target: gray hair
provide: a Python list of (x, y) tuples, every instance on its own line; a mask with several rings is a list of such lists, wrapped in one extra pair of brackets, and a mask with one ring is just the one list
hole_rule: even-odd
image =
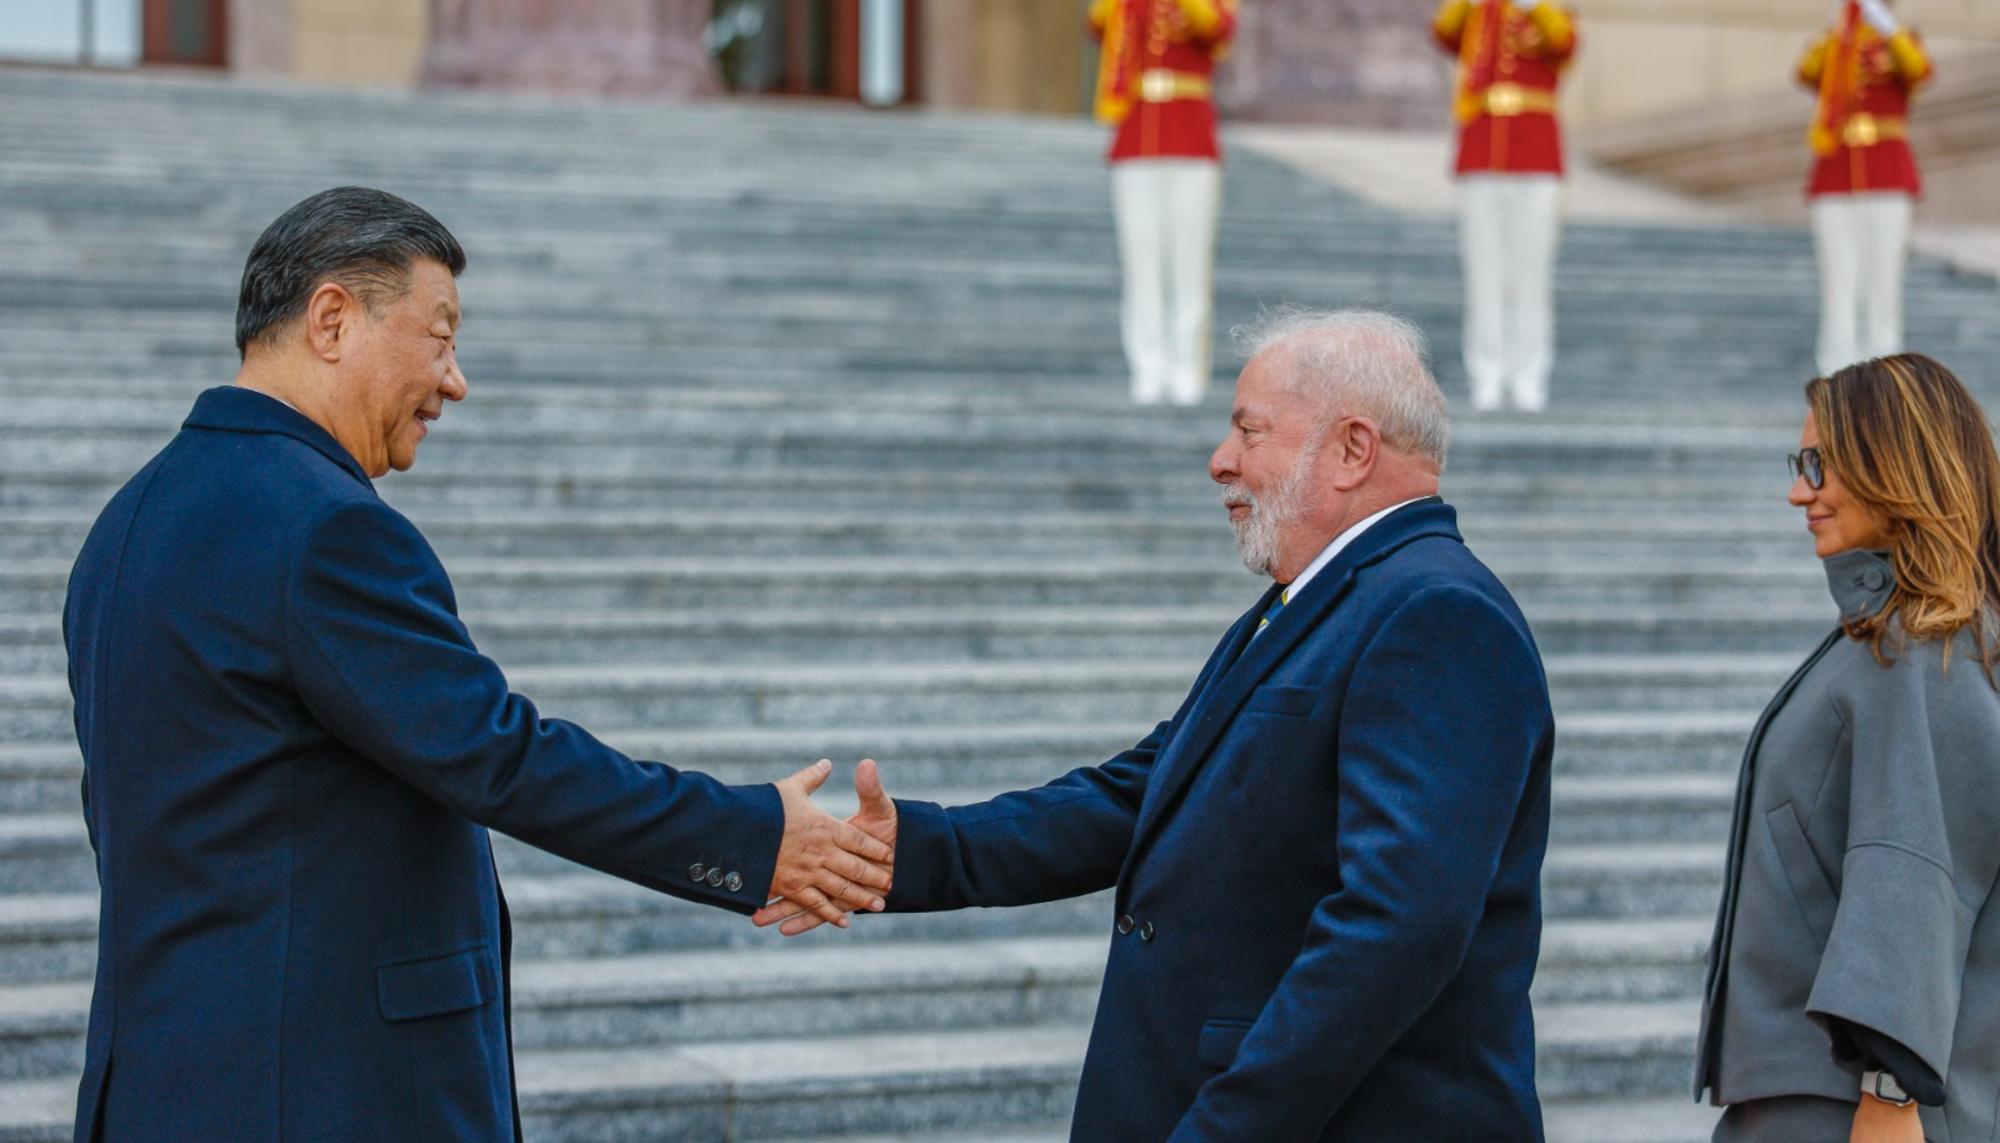
[(1385, 312), (1358, 309), (1322, 310), (1288, 306), (1262, 313), (1255, 321), (1232, 329), (1233, 340), (1246, 362), (1271, 349), (1284, 349), (1290, 366), (1285, 381), (1288, 388), (1314, 399), (1322, 414), (1313, 432), (1321, 433), (1343, 416), (1364, 415), (1374, 419), (1386, 444), (1429, 459), (1442, 471), (1450, 441), (1445, 399), (1428, 366), (1425, 337), (1415, 323)]

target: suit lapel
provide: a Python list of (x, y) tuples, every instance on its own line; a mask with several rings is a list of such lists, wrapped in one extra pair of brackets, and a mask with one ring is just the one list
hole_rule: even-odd
[(1328, 564), (1259, 636), (1256, 622), (1280, 589), (1274, 584), (1236, 632), (1216, 671), (1159, 762), (1140, 811), (1126, 868), (1206, 759), (1212, 747), (1257, 686), (1308, 636), (1316, 631), (1351, 590), (1356, 572), (1413, 540), (1430, 534), (1458, 538), (1453, 510), (1434, 498), (1401, 509), (1375, 524)]
[[(1171, 745), (1147, 792), (1135, 830), (1134, 854), (1200, 767), (1216, 741), (1254, 689), (1317, 624), (1347, 590), (1352, 580), (1352, 568), (1339, 569), (1329, 566), (1310, 584), (1304, 598), (1288, 605), (1277, 621), (1258, 636), (1255, 617), (1243, 626), (1237, 655), (1215, 674)], [(1275, 586), (1252, 615), (1260, 618), (1277, 591)]]
[(1197, 719), (1208, 697), (1228, 674), (1257, 634), (1261, 620), (1282, 589), (1275, 581), (1252, 608), (1244, 613), (1225, 633), (1190, 690), (1194, 702), (1188, 708), (1187, 715), (1162, 747), (1161, 760), (1173, 753), (1176, 742), (1185, 738), (1187, 730)]
[(1203, 683), (1197, 699), (1197, 709), (1190, 712), (1190, 725), (1208, 695), (1212, 694), (1220, 681), (1230, 673), (1256, 635), (1260, 621), (1282, 589), (1274, 582), (1254, 606), (1231, 628), (1215, 657), (1215, 666)]

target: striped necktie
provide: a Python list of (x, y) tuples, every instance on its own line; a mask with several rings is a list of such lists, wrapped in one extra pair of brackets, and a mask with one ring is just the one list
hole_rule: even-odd
[(1278, 616), (1289, 602), (1290, 587), (1283, 589), (1267, 610), (1260, 621), (1256, 634), (1261, 634)]

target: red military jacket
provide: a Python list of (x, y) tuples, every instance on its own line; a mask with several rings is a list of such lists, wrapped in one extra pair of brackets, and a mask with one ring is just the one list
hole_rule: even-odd
[(1808, 197), (1869, 192), (1903, 192), (1915, 197), (1921, 192), (1921, 176), (1906, 136), (1911, 93), (1932, 76), (1933, 66), (1915, 33), (1905, 28), (1886, 40), (1850, 10), (1840, 26), (1827, 33), (1807, 51), (1798, 66), (1798, 79), (1821, 96), (1808, 141), (1818, 156), (1807, 189)]
[(1089, 14), (1091, 33), (1102, 43), (1096, 104), (1097, 118), (1116, 127), (1108, 161), (1167, 157), (1220, 160), (1212, 89), (1214, 67), (1226, 54), (1235, 26), (1235, 0), (1095, 0)]
[(1433, 21), (1433, 35), (1441, 47), (1459, 59), (1459, 76), (1453, 111), (1461, 130), (1456, 167), (1457, 174), (1482, 172), (1562, 174), (1563, 166), (1560, 131), (1556, 111), (1556, 92), (1561, 73), (1576, 51), (1577, 37), (1570, 13), (1545, 0), (1525, 9), (1508, 0), (1446, 0)]

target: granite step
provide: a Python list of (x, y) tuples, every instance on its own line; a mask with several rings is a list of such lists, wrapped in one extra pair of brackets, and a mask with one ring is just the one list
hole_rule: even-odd
[[(1096, 422), (1050, 419), (1045, 409), (1017, 404), (971, 410), (835, 400), (756, 401), (747, 393), (732, 407), (709, 407), (704, 403), (535, 407), (530, 417), (504, 405), (488, 410), (470, 402), (449, 407), (426, 454), (505, 455), (508, 449), (534, 446), (558, 462), (573, 448), (615, 449), (623, 457), (644, 458), (657, 449), (681, 457), (717, 441), (743, 451), (741, 461), (756, 462), (761, 448), (867, 447), (894, 452), (899, 466), (920, 465), (942, 451), (981, 461), (1087, 454), (1098, 462), (1181, 464), (1205, 456), (1227, 426), (1195, 418), (1162, 419), (1131, 407)], [(1579, 422), (1573, 415), (1531, 420), (1469, 420), (1452, 438), (1452, 453), (1466, 468), (1592, 466), (1669, 472), (1696, 462), (1711, 470), (1752, 472), (1773, 468), (1771, 449), (1789, 444), (1796, 429), (1790, 425), (1693, 427)], [(71, 448), (89, 463), (116, 463), (170, 436), (186, 409), (154, 408), (144, 420), (114, 410), (80, 425), (74, 407), (30, 404), (0, 414), (0, 439), (11, 455), (32, 463), (43, 454), (15, 450)]]
[[(519, 1052), (518, 1073), (525, 1129), (537, 1139), (667, 1138), (717, 1141), (958, 1129), (968, 1125), (1046, 1124), (1063, 1119), (1072, 1103), (1088, 1028), (1083, 1023), (1018, 1028), (850, 1034), (785, 1041), (750, 1040)], [(1553, 1102), (1615, 1084), (1661, 1098), (1684, 1081), (1692, 1041), (1693, 1013), (1685, 1002), (1607, 1006), (1554, 1006), (1537, 1013), (1543, 1097)], [(74, 1080), (44, 1079), (7, 1084), (0, 1096), (0, 1139), (56, 1139), (73, 1107)], [(1593, 1121), (1591, 1104), (1557, 1113), (1579, 1129)], [(1596, 1030), (1613, 1022), (1634, 1034), (1610, 1043)]]
[[(1200, 438), (1178, 445), (1141, 432), (1124, 443), (1096, 438), (1010, 443), (1000, 438), (1000, 426), (981, 425), (960, 436), (887, 432), (879, 437), (845, 437), (833, 432), (775, 429), (766, 434), (695, 432), (680, 440), (664, 433), (625, 441), (585, 435), (526, 434), (516, 439), (482, 441), (453, 423), (453, 409), (447, 411), (420, 458), (426, 477), (464, 480), (494, 476), (589, 474), (600, 479), (622, 477), (685, 481), (690, 473), (761, 469), (771, 471), (824, 468), (863, 470), (883, 456), (894, 454), (898, 472), (921, 475), (980, 471), (991, 477), (1030, 471), (1042, 479), (1062, 476), (1154, 480), (1206, 476), (1208, 458), (1224, 434), (1226, 405), (1205, 418), (1181, 414), (1201, 430)], [(24, 468), (49, 472), (130, 472), (167, 443), (171, 434), (149, 429), (121, 440), (36, 429), (0, 434), (0, 446)], [(1748, 505), (1780, 503), (1786, 487), (1782, 456), (1797, 446), (1784, 435), (1774, 434), (1755, 454), (1743, 459), (1689, 457), (1683, 464), (1702, 464), (1707, 482), (1734, 480)], [(1533, 458), (1481, 457), (1462, 441), (1452, 449), (1451, 461), (1469, 470), (1475, 465), (1510, 468), (1518, 474), (1561, 478), (1607, 466), (1648, 467), (1660, 463), (1650, 455), (1634, 462), (1536, 449)], [(1676, 504), (1673, 486), (1665, 484), (1658, 490), (1669, 508)], [(1143, 419), (1127, 415), (1136, 428), (1150, 428)], [(1229, 389), (1218, 385), (1218, 403)]]
[[(1720, 845), (1727, 835), (1735, 788), (1733, 775), (1676, 773), (1644, 776), (1562, 777), (1554, 783), (1551, 837), (1553, 845), (1592, 847), (1608, 843)], [(79, 803), (79, 773), (72, 758), (41, 785), (57, 796), (38, 812), (0, 812), (0, 892), (87, 891), (96, 887), (95, 862), (89, 850)], [(951, 805), (974, 803), (1006, 790), (1053, 779), (1074, 766), (1092, 764), (1109, 751), (1063, 764), (1053, 762), (1026, 782), (1009, 783), (980, 761), (969, 761), (945, 776), (953, 787), (927, 787), (910, 781), (916, 776), (892, 758), (884, 761), (885, 776), (896, 796)], [(494, 839), (503, 867), (512, 875), (543, 876), (582, 872), (560, 857), (501, 836)], [(748, 767), (705, 770), (724, 780), (758, 782), (783, 776), (809, 760), (802, 754), (777, 766), (767, 757)], [(817, 799), (831, 811), (843, 815), (852, 811), (851, 795), (840, 778)], [(0, 776), (0, 787), (12, 782)]]
[[(417, 519), (431, 513), (652, 509), (664, 504), (687, 510), (814, 510), (914, 515), (996, 511), (1147, 512), (1195, 515), (1216, 510), (1217, 492), (1201, 465), (1173, 472), (993, 473), (972, 469), (904, 473), (897, 468), (866, 474), (838, 467), (732, 470), (728, 483), (690, 480), (679, 469), (615, 474), (584, 468), (556, 472), (495, 469), (473, 481), (425, 464), (380, 483), (384, 497)], [(1630, 512), (1633, 501), (1646, 501), (1649, 511), (1686, 512), (1774, 509), (1783, 499), (1783, 478), (1740, 479), (1692, 473), (1642, 479), (1620, 474), (1506, 473), (1447, 477), (1443, 493), (1464, 517), (1518, 512)], [(148, 459), (137, 454), (117, 467), (0, 470), (0, 508), (97, 511)], [(1177, 410), (1169, 416), (1207, 416), (1206, 410)]]
[[(525, 1131), (530, 1138), (564, 1143), (618, 1139), (674, 1139), (692, 1143), (911, 1131), (1018, 1123), (1039, 1125), (1068, 1118), (1086, 1031), (1079, 1026), (1047, 1028), (848, 1035), (790, 1042), (748, 1041), (619, 1049), (521, 1052), (516, 1070)], [(9, 1143), (65, 1139), (75, 1100), (74, 1079), (51, 1079), (0, 1085), (0, 1139)]]
[[(427, 539), (445, 559), (556, 558), (587, 552), (597, 558), (672, 558), (709, 550), (742, 557), (984, 555), (1188, 555), (1230, 551), (1229, 531), (1218, 513), (1166, 518), (1137, 514), (1036, 512), (886, 517), (873, 513), (736, 512), (555, 512), (530, 510), (504, 514), (427, 513), (420, 522)], [(1662, 520), (1654, 530), (1634, 531), (1615, 516), (1546, 512), (1462, 519), (1468, 544), (1484, 558), (1524, 563), (1559, 543), (1565, 556), (1582, 563), (1647, 557), (1701, 563), (1803, 555), (1799, 519), (1777, 513), (1687, 514)], [(0, 559), (73, 559), (95, 518), (90, 513), (0, 512)]]
[[(1232, 605), (1193, 605), (1173, 608), (1140, 606), (1094, 608), (1034, 607), (853, 609), (845, 612), (786, 608), (745, 612), (658, 609), (622, 611), (528, 609), (466, 612), (463, 616), (479, 649), (510, 669), (587, 662), (706, 661), (739, 665), (826, 662), (1062, 661), (1074, 659), (1199, 662), (1242, 613)], [(1703, 653), (1796, 654), (1801, 660), (1831, 627), (1832, 606), (1773, 607), (1739, 615), (1691, 606), (1632, 609), (1619, 605), (1547, 605), (1531, 607), (1527, 616), (1544, 655), (1611, 655)], [(0, 614), (0, 675), (58, 675), (68, 669), (58, 614)]]
[[(1109, 937), (1086, 937), (857, 944), (835, 936), (787, 942), (773, 937), (760, 948), (728, 952), (675, 952), (517, 963), (513, 975), (513, 1034), (517, 1050), (528, 1052), (681, 1046), (725, 1039), (779, 1041), (873, 1033), (918, 1033), (970, 1028), (1026, 1030), (1091, 1022)], [(1706, 940), (1706, 921), (1691, 919), (1656, 925), (1557, 924), (1549, 929), (1535, 1003), (1560, 1024), (1570, 1009), (1607, 1003), (1585, 986), (1618, 969), (1645, 971), (1673, 984), (1639, 1001), (1621, 992), (1618, 1003), (1647, 1005), (1693, 996), (1699, 963), (1687, 954)], [(0, 1081), (46, 1078), (72, 1073), (79, 1067), (91, 988), (84, 980), (0, 985)]]
[(1544, 1101), (1544, 1125), (1548, 1143), (1709, 1143), (1720, 1112), (1681, 1095), (1650, 1098), (1608, 1097)]
[[(1650, 1099), (1561, 1099), (1544, 1101), (1544, 1120), (1548, 1143), (1707, 1143), (1717, 1112), (1682, 1098), (1665, 1097)], [(0, 1085), (0, 1141), (7, 1143), (63, 1143), (69, 1139), (68, 1114), (75, 1101), (74, 1081), (54, 1080)], [(790, 1136), (772, 1143), (991, 1143), (1065, 1143), (1070, 1137), (1067, 1121), (1052, 1121), (1036, 1126), (989, 1127), (965, 1131), (939, 1127), (910, 1132), (856, 1134), (848, 1133)], [(727, 1143), (728, 1135), (710, 1137), (714, 1143)], [(684, 1143), (710, 1143), (696, 1135)], [(660, 1138), (650, 1134), (631, 1138)]]
[(1691, 1082), (1700, 1004), (1698, 996), (1661, 1001), (1604, 1003), (1547, 1007), (1537, 1010), (1538, 1088), (1545, 1093), (1574, 1096), (1661, 1096), (1688, 1092)]
[[(1142, 722), (1170, 717), (1201, 666), (1193, 657), (1177, 662), (985, 662), (771, 666), (637, 664), (546, 666), (512, 671), (509, 683), (549, 717), (564, 718), (604, 732), (641, 726), (779, 728), (1025, 723)], [(1729, 656), (1550, 656), (1544, 660), (1558, 716), (1580, 711), (1753, 709), (1770, 697), (1797, 663), (1791, 656), (1739, 655)], [(0, 741), (64, 741), (75, 734), (68, 685), (61, 676), (0, 676)]]
[[(1270, 582), (1254, 579), (1223, 550), (1204, 557), (1033, 559), (1020, 558), (894, 560), (836, 557), (738, 562), (719, 549), (710, 558), (464, 559), (446, 565), (461, 606), (471, 612), (559, 606), (590, 610), (715, 609), (719, 610), (986, 607), (1116, 607), (1141, 599), (1154, 606), (1249, 606)], [(1525, 609), (1562, 604), (1677, 606), (1764, 604), (1794, 609), (1826, 599), (1824, 573), (1815, 562), (1797, 561), (1745, 564), (1721, 561), (1678, 568), (1644, 560), (1590, 564), (1588, 575), (1566, 559), (1492, 561), (1492, 568)], [(63, 606), (70, 564), (60, 560), (20, 560), (0, 568), (0, 614), (52, 613)]]
[[(514, 876), (502, 862), (517, 928), (517, 956), (603, 955), (644, 950), (736, 947), (758, 935), (738, 918), (709, 909), (701, 909), (595, 873)], [(1544, 876), (1545, 909), (1551, 920), (1636, 919), (1712, 914), (1721, 882), (1721, 846), (1672, 843), (1652, 846), (1559, 846), (1552, 850)], [(18, 890), (0, 897), (0, 980), (56, 979), (87, 974), (94, 943), (95, 901), (86, 885), (71, 894)], [(1110, 913), (1109, 894), (1095, 895), (1016, 910), (976, 910), (939, 917), (877, 917), (848, 936), (866, 940), (963, 939), (1083, 934), (1102, 930)], [(501, 852), (511, 860), (518, 849), (502, 844)]]
[[(769, 780), (816, 756), (847, 761), (866, 755), (879, 756), (897, 787), (937, 788), (975, 778), (998, 785), (1033, 785), (1080, 765), (1094, 765), (1141, 738), (1152, 723), (1136, 720), (1122, 723), (931, 726), (863, 726), (833, 730), (790, 728), (693, 730), (654, 726), (604, 732), (609, 743), (635, 756), (660, 759), (736, 782)], [(1733, 779), (1752, 717), (1750, 713), (1696, 714), (1707, 726), (1664, 730), (1649, 738), (1598, 737), (1579, 725), (1587, 719), (1616, 726), (1620, 720), (1580, 715), (1560, 721), (1555, 765), (1559, 780), (1627, 775), (1685, 780), (1687, 775), (1702, 775), (1715, 782)], [(69, 812), (76, 804), (79, 765), (74, 745), (53, 739), (0, 745), (0, 796), (12, 810)]]
[[(1145, 737), (1155, 725), (1152, 718), (1120, 722), (1048, 723), (1029, 721), (987, 725), (965, 721), (942, 726), (894, 725), (776, 728), (642, 726), (602, 732), (605, 742), (635, 757), (664, 760), (732, 782), (770, 781), (809, 759), (828, 756), (844, 763), (869, 755), (882, 761), (894, 789), (944, 789), (976, 780), (995, 788), (1034, 785), (1079, 766), (1097, 764)], [(1567, 714), (1559, 721), (1554, 766), (1559, 785), (1595, 779), (1733, 780), (1756, 712), (1592, 712)], [(81, 760), (73, 740), (0, 741), (0, 813), (73, 812), (77, 805)]]
[[(528, 960), (570, 956), (600, 957), (664, 951), (755, 947), (762, 935), (734, 914), (697, 906), (565, 863), (498, 835), (495, 843), (515, 921), (517, 957)], [(1711, 917), (1722, 880), (1722, 845), (1719, 839), (1694, 842), (1674, 840), (1645, 844), (1555, 842), (1543, 874), (1544, 904), (1552, 935), (1572, 922), (1603, 925), (1571, 937), (1572, 946), (1600, 959), (1636, 956), (1647, 963), (1672, 963), (1685, 934), (1668, 928), (1644, 939), (1625, 927), (1679, 917)], [(97, 900), (78, 815), (9, 816), (8, 854), (0, 869), (23, 874), (0, 891), (0, 983), (88, 978), (94, 953)], [(1108, 892), (1010, 910), (972, 910), (947, 914), (872, 916), (839, 939), (877, 941), (1088, 936), (1105, 932), (1112, 909)], [(1616, 973), (1568, 983), (1569, 996), (1620, 994)], [(1629, 985), (1635, 995), (1657, 993), (1672, 972), (1639, 973)], [(828, 807), (838, 812), (843, 800), (827, 798)]]
[(1552, 846), (1544, 866), (1542, 883), (1544, 916), (1554, 919), (1581, 918), (1626, 919), (1713, 915), (1723, 884), (1725, 848), (1722, 838), (1711, 842), (1668, 841), (1643, 843), (1609, 842)]

